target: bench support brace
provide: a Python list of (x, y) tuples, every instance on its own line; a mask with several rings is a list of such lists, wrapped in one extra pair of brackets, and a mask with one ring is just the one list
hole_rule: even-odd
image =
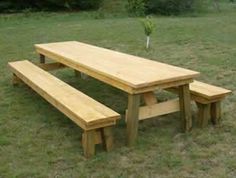
[(112, 127), (106, 127), (104, 128), (103, 128), (95, 130), (84, 131), (84, 132), (82, 136), (82, 144), (84, 151), (84, 156), (88, 158), (94, 155), (95, 153), (95, 145), (98, 144), (102, 144), (105, 150), (107, 151), (111, 151), (113, 147), (113, 142)]

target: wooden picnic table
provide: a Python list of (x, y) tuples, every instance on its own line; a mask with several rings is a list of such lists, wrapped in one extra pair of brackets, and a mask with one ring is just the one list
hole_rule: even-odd
[[(190, 96), (189, 85), (199, 74), (198, 72), (186, 69), (139, 57), (87, 44), (75, 41), (71, 41), (67, 42), (62, 42), (42, 44), (35, 44), (36, 51), (40, 54), (40, 59), (41, 63), (45, 63), (45, 57), (49, 58), (57, 62), (53, 64), (48, 64), (53, 68), (59, 68), (63, 66), (66, 66), (86, 74), (90, 76), (128, 93), (128, 105), (126, 118), (127, 120), (127, 145), (133, 145), (137, 137), (138, 129), (138, 121), (152, 117), (158, 116), (175, 112), (180, 111), (181, 114), (182, 124), (184, 131), (189, 131), (192, 126), (192, 122), (190, 108)], [(172, 87), (178, 87), (179, 91), (179, 99), (158, 103), (155, 97), (154, 90), (170, 88)], [(140, 106), (140, 96), (143, 96), (146, 106)]]

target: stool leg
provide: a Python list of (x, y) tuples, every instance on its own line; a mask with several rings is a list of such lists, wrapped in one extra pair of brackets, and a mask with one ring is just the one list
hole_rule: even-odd
[(40, 55), (40, 63), (43, 64), (45, 63), (45, 56), (41, 54)]
[(106, 151), (111, 151), (113, 147), (113, 140), (112, 127), (105, 127), (107, 128), (103, 128), (103, 130), (102, 134), (104, 147)]
[(219, 101), (211, 104), (211, 120), (214, 125), (216, 125), (220, 123), (221, 119), (221, 102)]
[(78, 77), (80, 76), (80, 72), (76, 70), (74, 70), (75, 76)]
[(208, 123), (210, 116), (210, 104), (205, 104), (197, 103), (198, 109), (198, 123), (199, 127), (203, 127), (202, 128), (207, 126), (208, 124)]
[(15, 85), (19, 84), (21, 81), (15, 74), (13, 74), (12, 79), (12, 84)]
[(91, 131), (84, 131), (83, 135), (82, 136), (82, 144), (84, 152), (85, 157), (88, 158), (94, 155), (95, 153), (95, 132), (97, 131), (93, 130), (89, 130)]

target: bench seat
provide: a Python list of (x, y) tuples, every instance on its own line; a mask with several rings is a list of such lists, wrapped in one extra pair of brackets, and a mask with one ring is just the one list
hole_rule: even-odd
[(196, 103), (198, 107), (198, 123), (200, 127), (205, 127), (208, 123), (208, 122), (210, 118), (213, 124), (217, 124), (220, 122), (221, 118), (221, 102), (227, 95), (231, 93), (231, 91), (223, 88), (205, 83), (198, 81), (194, 81), (194, 82), (190, 84), (190, 87), (191, 97)]
[[(95, 144), (104, 141), (104, 142), (108, 141), (101, 138), (105, 136), (108, 138), (111, 131), (108, 129), (112, 126), (116, 124), (116, 120), (120, 118), (119, 114), (109, 108), (98, 102), (81, 92), (47, 72), (38, 67), (30, 62), (26, 60), (24, 61), (9, 62), (9, 66), (14, 75), (13, 79), (15, 83), (20, 80), (21, 80), (28, 85), (40, 95), (69, 118), (84, 130), (83, 139), (82, 139), (85, 155), (88, 157), (94, 154), (94, 149)], [(111, 142), (104, 144), (109, 144), (111, 147)]]
[(196, 101), (201, 102), (199, 103), (204, 103), (206, 104), (211, 103), (214, 101), (223, 100), (221, 99), (228, 95), (232, 91), (223, 88), (212, 85), (198, 81), (194, 81), (194, 82), (190, 84), (190, 91), (192, 96), (191, 97)]
[[(221, 118), (221, 102), (227, 95), (231, 93), (231, 91), (227, 89), (205, 83), (199, 81), (195, 81), (192, 83), (190, 83), (190, 89), (191, 99), (195, 101), (198, 107), (198, 125), (201, 127), (205, 127), (208, 123), (208, 122), (210, 118), (213, 124), (217, 124), (220, 122)], [(177, 87), (175, 88), (168, 88), (167, 91), (178, 93), (178, 89)]]

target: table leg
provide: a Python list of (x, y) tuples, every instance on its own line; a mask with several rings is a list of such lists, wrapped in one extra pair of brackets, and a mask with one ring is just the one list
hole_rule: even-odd
[(40, 63), (44, 64), (45, 62), (45, 56), (41, 54), (40, 55)]
[(133, 94), (129, 94), (128, 99), (128, 105), (127, 122), (127, 142), (128, 146), (130, 146), (134, 145), (137, 136), (138, 130), (138, 120), (139, 109), (140, 101), (140, 95), (136, 94), (132, 95)]
[(191, 100), (190, 95), (189, 84), (185, 84), (185, 85), (179, 87), (179, 93), (180, 109), (182, 123), (182, 127), (185, 132), (187, 132), (191, 130), (192, 126), (191, 108)]

